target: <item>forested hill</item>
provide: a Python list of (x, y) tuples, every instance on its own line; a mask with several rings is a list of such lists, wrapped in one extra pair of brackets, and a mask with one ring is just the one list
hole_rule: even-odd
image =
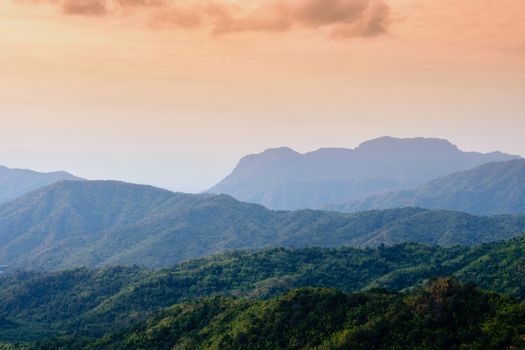
[(435, 279), (424, 287), (406, 295), (377, 290), (353, 294), (347, 294), (336, 290), (309, 288), (293, 290), (281, 296), (265, 301), (223, 298), (204, 299), (173, 306), (131, 329), (121, 333), (107, 335), (95, 341), (67, 336), (39, 342), (31, 349), (43, 349), (50, 350), (64, 348), (92, 350), (187, 349), (234, 349), (238, 350), (277, 349), (297, 350), (308, 349), (431, 349), (477, 349), (492, 350), (525, 348), (525, 307), (496, 294), (482, 292), (471, 285), (463, 285), (452, 279)]
[(82, 180), (82, 179), (66, 172), (61, 171), (45, 173), (32, 171), (25, 169), (13, 169), (2, 166), (0, 166), (0, 203), (8, 202), (34, 190), (64, 180)]
[(328, 249), (312, 248), (297, 250), (275, 249), (252, 252), (234, 252), (187, 262), (165, 270), (149, 270), (138, 267), (116, 267), (94, 270), (82, 269), (53, 273), (24, 273), (10, 274), (0, 277), (0, 316), (14, 326), (0, 331), (0, 341), (34, 339), (62, 332), (78, 332), (85, 335), (100, 335), (108, 331), (117, 331), (143, 319), (160, 309), (201, 297), (210, 297), (216, 295), (246, 297), (253, 299), (264, 299), (301, 287), (328, 287), (350, 292), (379, 288), (395, 291), (407, 291), (431, 278), (439, 276), (454, 276), (463, 282), (472, 282), (487, 290), (496, 291), (519, 300), (525, 300), (525, 238), (497, 243), (492, 243), (470, 248), (464, 247), (443, 248), (408, 243), (396, 246), (362, 250), (351, 248)]
[(344, 205), (334, 206), (333, 209), (350, 212), (375, 209), (383, 209), (415, 206), (424, 208), (433, 209), (457, 210), (479, 215), (510, 214), (525, 214), (525, 160), (513, 160), (505, 162), (490, 163), (470, 170), (453, 174), (436, 180), (414, 190), (397, 191), (348, 202)]
[(274, 246), (301, 247), (377, 246), (381, 244), (389, 245), (409, 241), (449, 246), (457, 244), (470, 245), (510, 238), (525, 232), (525, 216), (505, 216), (483, 217), (456, 212), (434, 211), (412, 208), (365, 212), (352, 214), (306, 210), (293, 212), (269, 210), (259, 205), (244, 203), (224, 195), (195, 195), (175, 193), (153, 187), (110, 181), (64, 181), (33, 192), (13, 201), (0, 206), (0, 265), (9, 265), (8, 269), (51, 270), (65, 269), (82, 266), (137, 265), (152, 267), (166, 267), (181, 261), (234, 249), (255, 249)]

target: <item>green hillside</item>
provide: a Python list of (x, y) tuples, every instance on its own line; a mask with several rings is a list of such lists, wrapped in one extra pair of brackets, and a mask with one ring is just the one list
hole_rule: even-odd
[(245, 299), (215, 298), (199, 300), (170, 307), (129, 330), (120, 333), (107, 335), (95, 341), (84, 340), (77, 337), (63, 337), (39, 342), (32, 349), (92, 349), (218, 349), (383, 349), (515, 349), (525, 347), (525, 305), (516, 303), (496, 294), (482, 292), (471, 285), (463, 285), (451, 279), (436, 279), (421, 289), (408, 294), (389, 293), (379, 290), (350, 294), (331, 289), (297, 289), (266, 301), (256, 301)]
[(93, 267), (124, 265), (131, 266), (166, 267), (185, 260), (236, 249), (257, 249), (276, 246), (300, 248), (304, 247), (377, 246), (381, 244), (391, 245), (408, 241), (449, 246), (458, 244), (469, 245), (511, 238), (525, 231), (525, 216), (505, 216), (483, 217), (456, 212), (434, 211), (412, 208), (365, 212), (353, 214), (307, 210), (291, 212), (270, 210), (258, 205), (240, 202), (224, 195), (195, 195), (175, 193), (153, 187), (108, 181), (69, 182), (65, 181), (33, 192), (17, 200), (0, 206), (0, 265), (8, 265), (7, 270), (60, 270), (84, 266)]
[(418, 286), (428, 279), (440, 276), (454, 276), (464, 282), (474, 282), (484, 289), (496, 291), (518, 300), (525, 300), (525, 237), (504, 242), (487, 244), (470, 248), (465, 247), (443, 248), (408, 243), (396, 246), (362, 250), (351, 248), (330, 249), (312, 248), (296, 250), (274, 249), (251, 252), (234, 252), (192, 261), (161, 270), (149, 270), (138, 267), (117, 267), (93, 270), (85, 269), (51, 273), (26, 273), (8, 274), (0, 278), (0, 314), (6, 321), (18, 324), (15, 329), (0, 330), (0, 340), (29, 340), (63, 332), (79, 332), (84, 335), (99, 336), (109, 330), (120, 330), (146, 318), (154, 312), (174, 304), (217, 295), (244, 297), (255, 300), (267, 299), (295, 288), (310, 287), (334, 288), (347, 292), (361, 291), (378, 288), (394, 291), (406, 291)]

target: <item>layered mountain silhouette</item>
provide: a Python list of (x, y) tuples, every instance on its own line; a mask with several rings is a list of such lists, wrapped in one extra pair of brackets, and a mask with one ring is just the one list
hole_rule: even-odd
[(153, 187), (110, 181), (64, 181), (32, 192), (16, 200), (0, 205), (0, 265), (7, 265), (10, 270), (15, 268), (53, 270), (82, 266), (125, 265), (141, 265), (153, 267), (169, 266), (180, 261), (233, 249), (250, 249), (273, 246), (296, 247), (318, 246), (323, 247), (389, 245), (407, 241), (437, 244), (446, 246), (459, 244), (470, 245), (509, 238), (525, 232), (525, 216), (478, 217), (462, 213), (408, 208), (382, 211), (372, 211), (353, 214), (307, 210), (293, 212), (269, 210), (259, 205), (240, 202), (226, 195), (196, 195), (175, 193)]
[(210, 193), (227, 194), (239, 200), (261, 204), (269, 208), (290, 210), (306, 208), (316, 209), (331, 204), (342, 203), (392, 190), (412, 189), (440, 177), (459, 171), (467, 170), (486, 163), (510, 160), (520, 158), (498, 152), (485, 154), (472, 152), (463, 152), (446, 140), (421, 138), (403, 139), (384, 137), (363, 143), (355, 149), (343, 149), (329, 148), (303, 154), (294, 151), (288, 148), (269, 149), (260, 154), (245, 156), (230, 175), (209, 190)]
[(46, 186), (62, 180), (82, 180), (82, 179), (63, 171), (45, 173), (22, 169), (11, 169), (0, 165), (0, 203), (6, 202), (12, 200), (38, 188)]
[(354, 211), (418, 206), (419, 207), (433, 209), (459, 210), (475, 214), (525, 214), (525, 160), (520, 160), (486, 164), (467, 171), (455, 173), (433, 181), (414, 190), (398, 191), (350, 202), (333, 208), (344, 211)]

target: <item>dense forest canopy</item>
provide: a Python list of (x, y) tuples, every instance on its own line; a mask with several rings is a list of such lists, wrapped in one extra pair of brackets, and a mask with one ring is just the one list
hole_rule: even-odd
[(87, 336), (100, 336), (105, 332), (122, 330), (167, 307), (202, 297), (227, 296), (247, 298), (251, 300), (265, 300), (297, 288), (309, 287), (338, 289), (344, 292), (360, 292), (379, 288), (391, 291), (407, 292), (428, 280), (440, 276), (453, 276), (464, 283), (471, 282), (486, 290), (496, 291), (516, 300), (524, 300), (525, 293), (525, 237), (473, 247), (455, 247), (447, 248), (410, 243), (374, 249), (339, 248), (335, 249), (307, 248), (298, 250), (281, 248), (242, 252), (233, 252), (186, 262), (167, 269), (152, 270), (141, 267), (115, 267), (99, 269), (80, 269), (50, 273), (22, 272), (3, 275), (0, 279), (0, 313), (5, 323), (13, 326), (0, 329), (0, 339), (12, 341), (36, 340), (55, 334), (75, 332)]
[(452, 279), (439, 278), (431, 281), (424, 287), (406, 294), (392, 293), (376, 289), (365, 292), (350, 294), (331, 289), (310, 288), (294, 289), (282, 295), (263, 301), (218, 297), (194, 300), (187, 303), (175, 305), (162, 311), (124, 332), (110, 334), (95, 340), (77, 337), (63, 336), (37, 342), (28, 349), (48, 350), (70, 348), (89, 350), (116, 349), (126, 350), (153, 349), (262, 349), (437, 349), (482, 349), (489, 350), (525, 348), (525, 304), (519, 304), (497, 294), (482, 292), (470, 284), (464, 285)]

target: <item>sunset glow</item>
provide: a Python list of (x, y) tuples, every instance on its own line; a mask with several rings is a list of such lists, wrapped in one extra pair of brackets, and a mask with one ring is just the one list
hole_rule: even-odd
[[(250, 2), (221, 0), (172, 1), (168, 0), (8, 0), (0, 2), (0, 94), (0, 149), (5, 165), (49, 170), (63, 168), (89, 178), (116, 178), (188, 191), (202, 191), (227, 174), (240, 156), (274, 146), (288, 146), (304, 152), (322, 147), (354, 147), (365, 139), (382, 135), (445, 137), (465, 150), (496, 151), (525, 155), (525, 20), (525, 3), (521, 0), (422, 0), (263, 0)], [(190, 158), (199, 165), (186, 168)], [(144, 163), (150, 170), (143, 174)]]

